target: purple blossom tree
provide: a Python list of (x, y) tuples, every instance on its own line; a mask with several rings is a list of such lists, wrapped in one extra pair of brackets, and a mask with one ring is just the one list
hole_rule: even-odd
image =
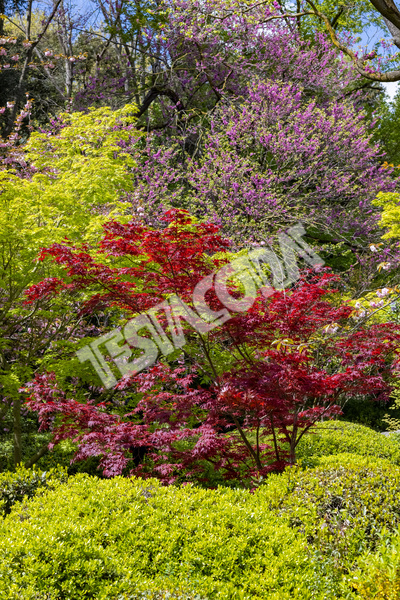
[[(309, 98), (304, 88), (292, 83), (265, 81), (259, 79), (252, 82), (245, 98), (233, 99), (225, 94), (204, 127), (197, 124), (180, 136), (171, 127), (171, 137), (154, 132), (147, 135), (145, 147), (139, 154), (135, 172), (136, 184), (132, 199), (135, 205), (144, 204), (153, 220), (161, 207), (176, 206), (185, 207), (200, 218), (210, 218), (240, 245), (268, 240), (279, 230), (301, 220), (307, 227), (318, 245), (325, 241), (343, 245), (360, 257), (367, 252), (370, 243), (380, 238), (379, 212), (371, 203), (379, 191), (396, 189), (397, 182), (390, 170), (381, 165), (382, 155), (378, 146), (371, 143), (371, 137), (364, 114), (349, 102), (333, 100), (321, 103)], [(193, 147), (188, 151), (188, 138)]]
[[(360, 262), (369, 246), (380, 238), (379, 213), (370, 203), (379, 191), (395, 189), (396, 183), (389, 169), (382, 169), (383, 155), (371, 141), (368, 123), (362, 111), (363, 93), (358, 87), (368, 86), (322, 34), (316, 33), (312, 40), (304, 40), (290, 18), (282, 18), (282, 11), (276, 3), (248, 6), (245, 11), (239, 3), (175, 0), (152, 7), (153, 19), (141, 21), (136, 13), (124, 12), (118, 35), (124, 41), (126, 65), (115, 66), (104, 61), (86, 89), (76, 97), (76, 106), (84, 108), (94, 103), (121, 102), (134, 95), (138, 105), (138, 128), (147, 130), (142, 147), (132, 149), (138, 160), (134, 173), (136, 188), (131, 200), (153, 223), (162, 208), (185, 207), (201, 218), (211, 218), (241, 245), (268, 239), (278, 230), (302, 219), (318, 246), (329, 241), (331, 254), (349, 252)], [(374, 255), (374, 273), (380, 258)]]

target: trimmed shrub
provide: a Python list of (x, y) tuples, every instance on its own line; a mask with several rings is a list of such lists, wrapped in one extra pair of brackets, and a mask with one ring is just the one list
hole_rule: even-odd
[(400, 443), (397, 435), (386, 436), (362, 425), (341, 421), (329, 421), (319, 424), (313, 432), (304, 436), (298, 445), (297, 454), (297, 461), (303, 466), (317, 466), (319, 457), (347, 453), (356, 455), (373, 457), (385, 459), (396, 465), (400, 465)]
[(39, 593), (48, 593), (52, 600), (88, 598), (112, 600), (134, 591), (187, 589), (209, 598), (270, 598), (274, 600), (285, 598), (308, 599), (307, 583), (312, 575), (312, 568), (306, 560), (306, 539), (288, 524), (288, 520), (270, 511), (261, 498), (246, 491), (220, 489), (211, 491), (192, 488), (161, 487), (158, 482), (124, 479), (100, 480), (79, 474), (66, 484), (15, 508), (0, 528), (0, 597), (5, 600), (31, 600)]
[(111, 600), (132, 591), (184, 588), (208, 597), (229, 598), (308, 598), (307, 583), (313, 572), (306, 559), (306, 540), (281, 517), (268, 510), (266, 503), (248, 492), (223, 489), (211, 491), (192, 488), (163, 488), (157, 482), (125, 479), (100, 480), (79, 474), (62, 486), (15, 508), (0, 528), (0, 597), (5, 599), (31, 600), (39, 593), (48, 593), (52, 599), (94, 598)]
[(176, 591), (175, 592), (163, 591), (148, 591), (146, 592), (139, 592), (132, 594), (125, 595), (125, 594), (118, 597), (117, 600), (205, 600), (200, 595)]
[[(119, 595), (115, 600), (207, 600), (196, 594), (181, 592), (178, 590), (173, 592), (160, 590), (156, 591), (145, 591)], [(37, 600), (53, 600), (57, 597), (51, 594), (46, 593), (44, 594), (32, 596)]]
[(357, 592), (357, 597), (366, 600), (398, 600), (400, 597), (400, 535), (398, 534), (391, 539), (388, 537), (382, 541), (376, 553), (372, 554), (369, 553), (359, 560), (359, 569), (352, 578), (352, 586)]
[(321, 457), (319, 467), (303, 471), (298, 466), (269, 478), (264, 486), (254, 492), (224, 488), (206, 490), (193, 487), (162, 487), (156, 480), (123, 479), (102, 480), (81, 474), (34, 498), (16, 505), (0, 526), (0, 597), (5, 600), (75, 600), (79, 599), (114, 600), (158, 599), (195, 600), (197, 595), (204, 599), (236, 600), (325, 600), (356, 598), (350, 575), (357, 569), (357, 560), (368, 552), (375, 551), (382, 535), (395, 530), (400, 526), (400, 469), (386, 461), (348, 455)]
[(6, 472), (0, 474), (0, 514), (6, 515), (10, 513), (13, 505), (21, 500), (25, 497), (30, 498), (34, 496), (38, 491), (53, 488), (62, 482), (67, 481), (67, 474), (64, 468), (59, 467), (45, 471), (31, 469), (27, 469), (20, 467), (14, 472)]
[(386, 461), (379, 459), (342, 454), (337, 456), (321, 457), (317, 468), (299, 472), (293, 480), (290, 493), (284, 496), (278, 506), (280, 513), (288, 516), (291, 524), (307, 536), (308, 541), (316, 551), (319, 557), (333, 563), (335, 571), (344, 573), (354, 568), (355, 561), (362, 553), (375, 549), (380, 541), (382, 532), (395, 531), (400, 524), (400, 469)]

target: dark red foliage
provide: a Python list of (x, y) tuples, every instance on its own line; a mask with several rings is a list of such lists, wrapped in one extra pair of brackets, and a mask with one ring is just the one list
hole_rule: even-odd
[[(64, 267), (71, 281), (68, 289), (101, 289), (100, 293), (94, 294), (91, 301), (84, 306), (89, 311), (99, 304), (117, 305), (129, 311), (141, 312), (161, 301), (165, 294), (175, 293), (185, 300), (191, 300), (192, 291), (198, 281), (209, 274), (221, 261), (210, 259), (213, 253), (228, 250), (230, 243), (218, 233), (218, 227), (210, 223), (194, 224), (189, 214), (182, 210), (169, 210), (160, 219), (166, 226), (162, 229), (154, 229), (134, 221), (125, 225), (112, 220), (104, 226), (105, 234), (97, 249), (110, 257), (130, 259), (125, 267), (114, 267), (96, 262), (89, 250), (82, 251), (65, 244), (55, 244), (43, 250), (38, 259), (43, 260), (49, 257)], [(32, 287), (27, 292), (28, 303), (40, 298), (49, 290), (48, 279)], [(60, 281), (56, 280), (53, 284), (55, 290), (57, 284), (61, 289)]]
[[(190, 343), (177, 363), (159, 362), (145, 372), (124, 376), (116, 386), (119, 391), (138, 393), (140, 398), (134, 411), (122, 417), (112, 413), (112, 405), (77, 402), (64, 396), (52, 374), (38, 376), (30, 385), (29, 408), (38, 412), (42, 429), (52, 427), (55, 443), (68, 438), (78, 442), (77, 460), (96, 455), (102, 457), (101, 466), (107, 477), (122, 473), (127, 466), (132, 446), (149, 449), (145, 460), (132, 470), (136, 475), (160, 477), (165, 483), (202, 477), (205, 463), (209, 463), (227, 479), (240, 479), (251, 486), (260, 478), (295, 461), (296, 445), (318, 420), (339, 414), (341, 404), (346, 398), (358, 396), (386, 400), (390, 392), (390, 381), (399, 366), (400, 331), (398, 325), (390, 323), (360, 326), (353, 318), (353, 307), (340, 301), (334, 286), (338, 279), (327, 271), (319, 274), (307, 273), (289, 290), (276, 290), (266, 298), (260, 294), (247, 312), (235, 313), (222, 325), (204, 335), (190, 330)], [(91, 254), (58, 244), (42, 252), (42, 257), (51, 256), (67, 270), (65, 285), (68, 290), (89, 292), (93, 295), (86, 305), (86, 310), (99, 304), (123, 308), (129, 317), (154, 305), (175, 292), (190, 305), (194, 285), (223, 263), (210, 255), (228, 247), (214, 225), (193, 223), (187, 213), (177, 211), (166, 215), (167, 227), (155, 231), (142, 225), (109, 223), (99, 249), (107, 258), (107, 264), (97, 263)], [(48, 283), (30, 289), (30, 299), (50, 293)], [(108, 261), (112, 256), (126, 262), (113, 267)], [(210, 294), (210, 304), (217, 306), (218, 300)]]

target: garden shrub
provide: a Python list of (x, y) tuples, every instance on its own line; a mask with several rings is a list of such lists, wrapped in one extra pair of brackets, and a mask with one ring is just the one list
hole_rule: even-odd
[(156, 480), (124, 479), (101, 480), (82, 474), (15, 507), (0, 526), (0, 597), (9, 600), (32, 600), (42, 596), (51, 600), (73, 600), (83, 598), (101, 600), (157, 600), (164, 597), (179, 600), (215, 599), (260, 600), (357, 598), (351, 576), (358, 567), (357, 561), (377, 549), (382, 535), (392, 533), (400, 526), (400, 469), (386, 460), (344, 454), (319, 458), (319, 465), (312, 469), (291, 468), (282, 474), (269, 477), (264, 485), (254, 492), (224, 488), (208, 490), (188, 486), (163, 488)]
[(37, 470), (20, 467), (14, 472), (6, 472), (0, 474), (0, 514), (5, 515), (9, 514), (13, 505), (17, 502), (21, 501), (25, 496), (29, 498), (33, 497), (37, 491), (55, 487), (58, 483), (67, 481), (67, 472), (61, 467), (54, 468), (47, 471)]
[[(118, 596), (113, 600), (206, 600), (197, 594), (175, 591), (156, 590), (154, 591), (138, 591), (133, 593), (123, 594)], [(32, 596), (37, 600), (54, 600), (55, 596), (45, 593), (46, 594)]]
[(361, 457), (348, 454), (342, 454), (337, 456), (321, 457), (319, 467), (297, 473), (291, 484), (290, 491), (276, 506), (282, 514), (288, 515), (292, 525), (306, 535), (308, 540), (324, 560), (333, 561), (336, 570), (340, 570), (344, 573), (353, 568), (354, 561), (364, 552), (375, 548), (379, 542), (382, 531), (395, 531), (400, 524), (400, 469), (386, 461), (375, 458)]
[(315, 466), (318, 462), (318, 457), (346, 453), (350, 453), (355, 455), (375, 457), (389, 460), (393, 464), (400, 465), (400, 444), (397, 435), (385, 436), (365, 426), (353, 423), (341, 421), (327, 421), (318, 424), (315, 430), (303, 437), (298, 446), (297, 453), (297, 461), (304, 466)]
[(353, 588), (357, 590), (358, 597), (364, 600), (397, 600), (400, 596), (400, 537), (398, 533), (396, 536), (392, 537), (385, 536), (380, 545), (376, 553), (369, 553), (358, 562), (360, 568), (355, 574), (352, 581)]
[(243, 490), (216, 489), (211, 491), (190, 487), (161, 487), (156, 480), (131, 480), (118, 477), (111, 480), (100, 480), (84, 475), (78, 475), (61, 486), (16, 507), (0, 527), (0, 597), (5, 600), (32, 600), (39, 594), (49, 593), (51, 600), (91, 598), (98, 600), (116, 600), (135, 591), (188, 589), (208, 598), (233, 599), (255, 599), (312, 598), (307, 590), (308, 582), (313, 575), (312, 567), (307, 561), (305, 537), (290, 526), (287, 519), (268, 509), (269, 500)]

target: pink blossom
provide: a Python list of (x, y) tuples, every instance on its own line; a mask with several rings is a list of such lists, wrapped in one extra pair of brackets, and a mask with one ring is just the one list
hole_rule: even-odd
[(377, 302), (371, 301), (370, 303), (370, 307), (373, 308), (380, 308), (384, 305), (384, 301), (382, 300), (381, 300)]
[(385, 287), (385, 288), (382, 289), (377, 291), (376, 294), (379, 298), (383, 298), (388, 295), (390, 291), (389, 289)]

